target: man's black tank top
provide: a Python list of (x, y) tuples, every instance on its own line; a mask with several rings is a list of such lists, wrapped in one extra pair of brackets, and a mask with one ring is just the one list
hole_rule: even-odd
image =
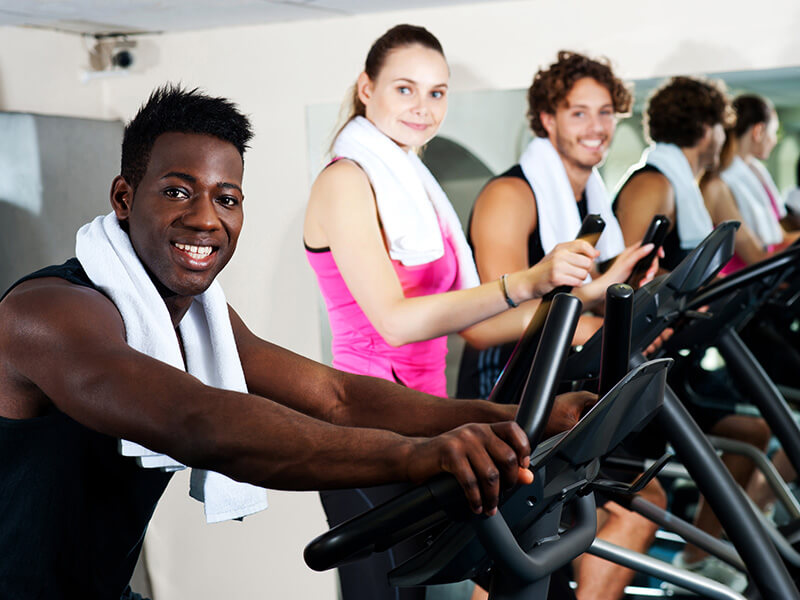
[[(0, 581), (0, 599), (118, 599), (125, 593), (139, 555), (147, 525), (171, 475), (157, 470), (140, 468), (134, 459), (121, 456), (118, 451), (119, 440), (84, 427), (65, 414), (55, 409), (45, 416), (22, 420), (0, 418)], [(56, 277), (96, 290), (76, 258), (61, 265), (45, 268), (20, 280), (12, 286), (34, 278)]]
[[(487, 398), (500, 375), (516, 345), (516, 341), (482, 350), (478, 350), (466, 344), (462, 356), (459, 371), (456, 396), (460, 398)], [(533, 266), (544, 258), (545, 254), (542, 244), (537, 226), (528, 237), (528, 265)], [(525, 176), (521, 166), (517, 164), (491, 180), (507, 177), (522, 179), (530, 188), (530, 183)], [(588, 213), (587, 202), (585, 193), (577, 204), (582, 221)], [(470, 232), (473, 214), (471, 211), (467, 231), (467, 239), (474, 253)]]
[[(690, 250), (681, 249), (677, 226), (676, 224), (665, 238), (663, 246), (665, 257), (660, 260), (660, 267), (670, 271), (677, 267), (684, 258), (689, 254)], [(646, 164), (632, 172), (620, 187), (611, 207), (617, 213), (617, 202), (619, 195), (628, 183), (636, 176), (642, 173), (651, 172), (661, 173), (661, 171), (652, 165)], [(675, 207), (675, 223), (677, 223), (677, 204)]]

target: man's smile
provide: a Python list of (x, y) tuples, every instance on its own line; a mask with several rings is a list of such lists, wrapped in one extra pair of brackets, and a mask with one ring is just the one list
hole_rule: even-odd
[(213, 261), (213, 256), (218, 248), (211, 245), (198, 245), (176, 242), (172, 242), (171, 245), (181, 262), (190, 268), (200, 269), (207, 268)]

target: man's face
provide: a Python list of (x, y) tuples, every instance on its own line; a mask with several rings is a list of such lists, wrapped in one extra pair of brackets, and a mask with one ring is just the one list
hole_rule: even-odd
[(699, 143), (699, 165), (701, 169), (708, 170), (714, 170), (719, 167), (721, 150), (724, 144), (726, 136), (724, 128), (720, 122), (712, 126), (706, 126), (705, 132), (703, 137)]
[(218, 138), (207, 135), (171, 132), (160, 135), (153, 145), (147, 169), (132, 198), (120, 194), (126, 185), (121, 177), (116, 180), (112, 189), (112, 204), (120, 221), (126, 222), (133, 247), (153, 278), (177, 296), (194, 296), (206, 290), (233, 255), (243, 221), (242, 190), (243, 161), (235, 146)]
[(616, 125), (616, 116), (612, 99), (609, 90), (592, 78), (584, 77), (575, 82), (561, 105), (556, 110), (555, 114), (541, 113), (541, 121), (548, 133), (548, 137), (566, 164), (589, 170), (601, 163), (605, 157), (613, 137)]

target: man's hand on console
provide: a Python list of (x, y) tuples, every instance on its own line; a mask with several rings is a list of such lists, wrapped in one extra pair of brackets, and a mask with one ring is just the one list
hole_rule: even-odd
[(525, 484), (533, 482), (533, 474), (528, 469), (531, 451), (526, 435), (515, 422), (500, 422), (491, 424), (467, 424), (435, 437), (427, 439), (417, 439), (408, 457), (408, 476), (411, 481), (422, 482), (442, 471), (448, 472), (455, 476), (463, 489), (471, 510), (477, 514), (483, 513), (490, 515), (496, 513), (501, 490), (510, 488), (518, 483)]
[(584, 391), (561, 394), (556, 397), (545, 431), (545, 437), (550, 437), (573, 427), (580, 419), (583, 414), (597, 402), (597, 395)]

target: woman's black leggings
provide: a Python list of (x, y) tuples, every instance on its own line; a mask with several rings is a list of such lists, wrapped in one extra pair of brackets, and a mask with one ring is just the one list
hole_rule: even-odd
[[(421, 542), (413, 539), (396, 545), (389, 550), (349, 564), (338, 569), (341, 584), (342, 600), (425, 600), (425, 588), (399, 588), (390, 586), (387, 581), (387, 573), (422, 549)], [(320, 492), (322, 503), (330, 526), (332, 527), (390, 499), (407, 490), (409, 486), (405, 484), (393, 484), (366, 488), (336, 490)]]

